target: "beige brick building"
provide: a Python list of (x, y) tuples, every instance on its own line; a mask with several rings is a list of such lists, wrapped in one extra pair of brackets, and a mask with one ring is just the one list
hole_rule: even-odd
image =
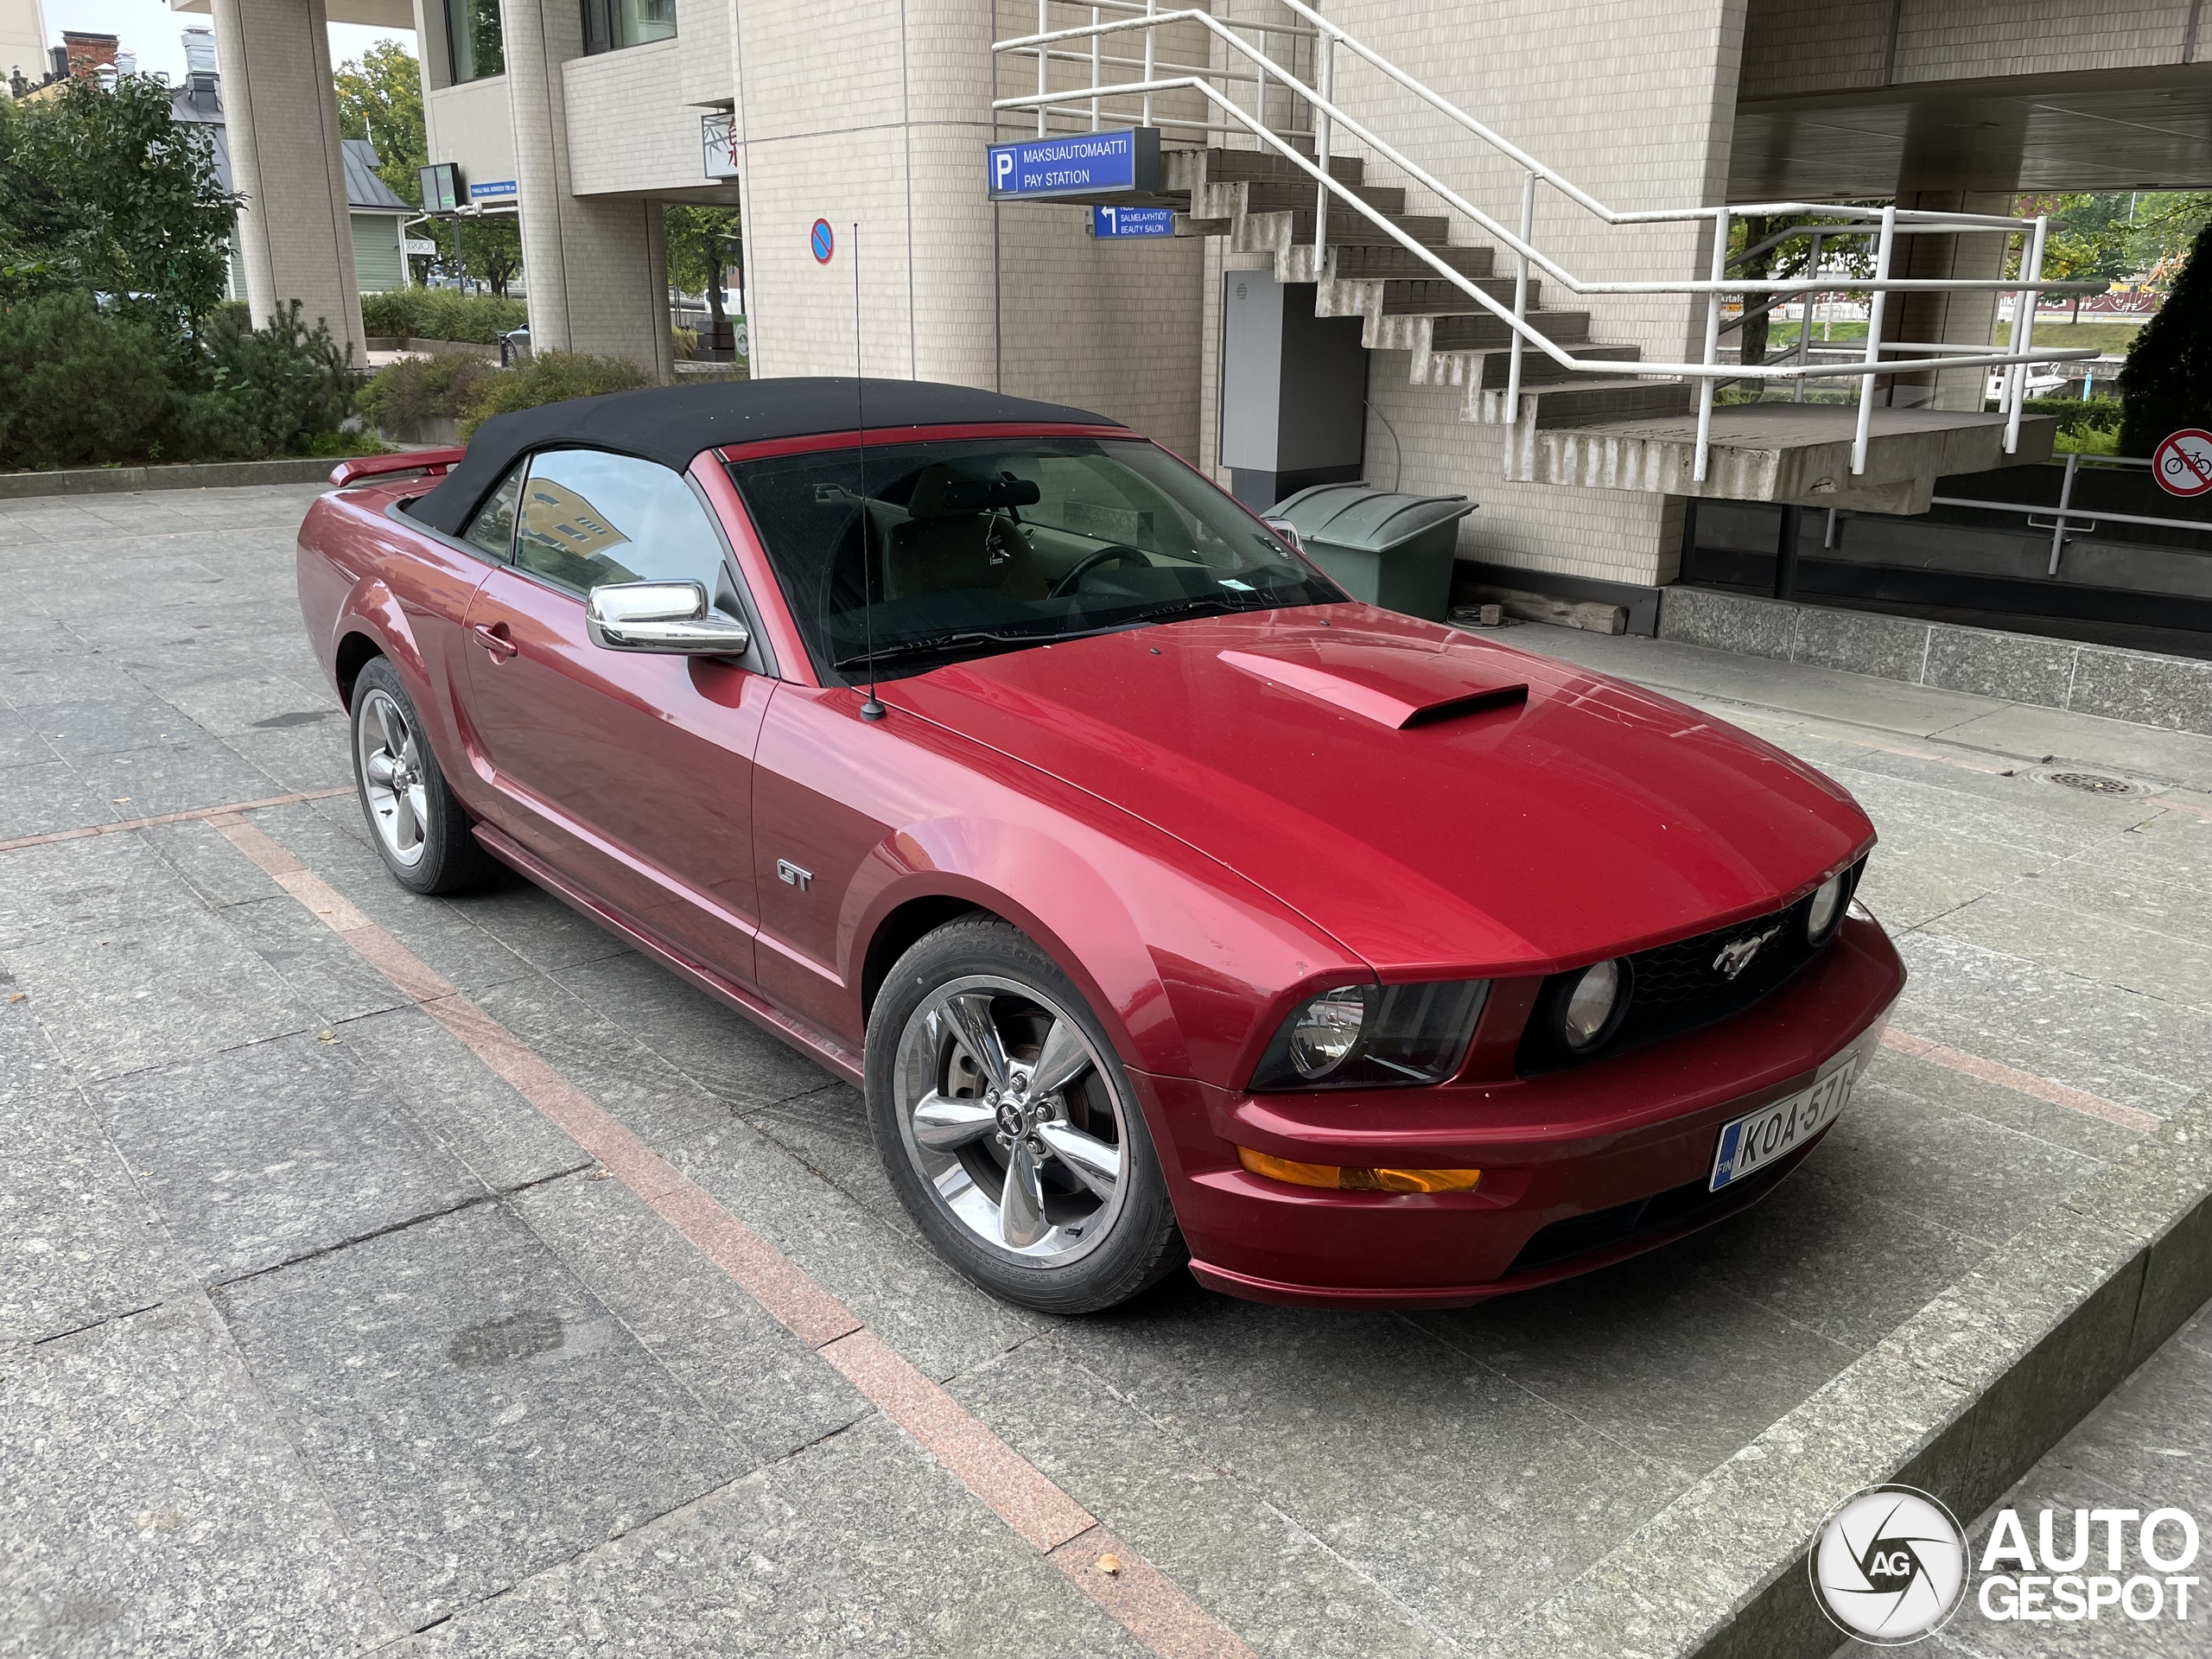
[[(214, 0), (226, 83), (270, 61), (253, 119), (283, 134), (249, 150), (272, 213), (246, 264), (275, 291), (334, 286), (349, 251), (324, 234), (327, 65), (314, 55), (321, 16), (412, 24), (421, 44), (432, 159), (456, 162), (482, 209), (519, 213), (535, 342), (625, 355), (670, 372), (660, 213), (675, 202), (742, 207), (745, 302), (755, 374), (867, 373), (959, 381), (1086, 405), (1129, 422), (1223, 478), (1224, 284), (1236, 271), (1313, 277), (1312, 253), (1261, 251), (1257, 226), (1177, 198), (1184, 235), (1121, 243), (1091, 236), (1088, 207), (991, 200), (983, 162), (990, 143), (1036, 132), (1034, 111), (992, 107), (1035, 91), (1035, 56), (994, 50), (994, 39), (1132, 16), (1142, 7), (974, 0), (416, 0), (397, 19), (397, 0)], [(1775, 200), (1893, 200), (1907, 209), (2003, 213), (2021, 192), (2212, 186), (2212, 68), (2199, 62), (2198, 0), (1484, 0), (1481, 4), (1324, 0), (1319, 13), (1380, 56), (1621, 213)], [(1675, 578), (1685, 498), (1575, 442), (1475, 417), (1498, 368), (1437, 355), (1381, 302), (1325, 280), (1320, 304), (1369, 305), (1364, 476), (1381, 486), (1473, 495), (1460, 552), (1567, 590), (1646, 589)], [(1501, 225), (1518, 215), (1522, 170), (1373, 65), (1340, 50), (1334, 60), (1338, 105)], [(1694, 280), (1708, 273), (1711, 221), (1608, 225), (1549, 187), (1536, 198), (1535, 242), (1583, 284)], [(1687, 293), (1569, 295), (1554, 281), (1544, 305), (1588, 311), (1588, 340), (1671, 363), (1702, 349), (1707, 302)], [(1986, 290), (1897, 295), (1882, 338), (1986, 346), (1998, 296)], [(1995, 233), (1908, 237), (1894, 276), (1995, 279), (2005, 243)], [(1200, 93), (1160, 91), (1154, 112), (1167, 144), (1254, 148)], [(1408, 187), (1403, 213), (1442, 216), (1455, 245), (1497, 240), (1363, 144), (1339, 135), (1336, 154), (1363, 156), (1368, 186)], [(1885, 377), (1885, 407), (1981, 411), (1981, 370)], [(1200, 63), (1225, 95), (1252, 104), (1228, 48), (1189, 26), (1154, 41), (1158, 63)], [(1319, 73), (1313, 30), (1267, 35), (1274, 59), (1306, 79)], [(1102, 80), (1141, 79), (1139, 35), (1102, 41)], [(1214, 0), (1217, 17), (1300, 28), (1274, 0)], [(1054, 88), (1090, 86), (1085, 40), (1049, 66)], [(1270, 126), (1310, 131), (1313, 119), (1281, 95), (1264, 111)], [(817, 219), (832, 227), (838, 251), (824, 264), (809, 245)], [(1052, 130), (1085, 125), (1082, 99), (1068, 93)], [(283, 47), (281, 61), (245, 50), (257, 31)], [(1122, 98), (1101, 124), (1130, 124)]]

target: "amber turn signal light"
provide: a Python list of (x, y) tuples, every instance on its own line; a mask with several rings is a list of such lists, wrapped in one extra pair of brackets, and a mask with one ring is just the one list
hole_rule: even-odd
[(1313, 1164), (1275, 1157), (1241, 1146), (1237, 1148), (1242, 1166), (1249, 1173), (1294, 1185), (1340, 1190), (1405, 1192), (1467, 1192), (1475, 1190), (1482, 1173), (1478, 1169), (1359, 1168)]

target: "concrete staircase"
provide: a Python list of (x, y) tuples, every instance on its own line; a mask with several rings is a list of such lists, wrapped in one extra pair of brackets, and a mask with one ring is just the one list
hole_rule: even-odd
[[(1316, 284), (1316, 315), (1360, 317), (1367, 348), (1408, 353), (1411, 383), (1458, 390), (1463, 421), (1510, 426), (1503, 475), (1512, 481), (1910, 513), (1926, 510), (1936, 477), (2048, 460), (2056, 423), (2047, 417), (2024, 417), (2017, 453), (2004, 454), (2005, 416), (1989, 413), (1877, 409), (1864, 474), (1849, 472), (1856, 410), (1835, 404), (1762, 403), (1715, 407), (1707, 478), (1695, 480), (1695, 388), (1685, 380), (1638, 374), (1639, 346), (1593, 340), (1587, 310), (1544, 308), (1540, 281), (1530, 276), (1528, 320), (1578, 360), (1620, 365), (1617, 375), (1571, 373), (1541, 352), (1523, 346), (1518, 422), (1508, 403), (1511, 329), (1350, 207), (1331, 209), (1325, 256), (1315, 258), (1316, 181), (1285, 156), (1259, 150), (1188, 149), (1163, 154), (1161, 202), (1182, 213), (1179, 231), (1226, 237), (1235, 252), (1272, 255), (1279, 282)], [(1404, 188), (1366, 185), (1359, 157), (1332, 157), (1329, 172), (1400, 230), (1505, 305), (1513, 302), (1515, 276), (1489, 247), (1450, 245), (1446, 218), (1408, 213)]]

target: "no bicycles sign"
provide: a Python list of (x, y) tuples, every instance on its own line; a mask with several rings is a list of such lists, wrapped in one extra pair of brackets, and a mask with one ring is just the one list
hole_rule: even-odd
[(2168, 493), (2181, 497), (2198, 497), (2212, 492), (2212, 433), (2201, 429), (2183, 429), (2169, 435), (2157, 447), (2152, 458), (2153, 474), (2159, 486)]

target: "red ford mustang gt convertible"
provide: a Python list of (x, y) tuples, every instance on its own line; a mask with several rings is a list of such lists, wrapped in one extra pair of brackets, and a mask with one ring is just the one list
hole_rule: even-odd
[(1108, 1307), (1184, 1264), (1217, 1290), (1271, 1301), (1343, 1306), (1458, 1305), (1614, 1262), (1734, 1212), (1772, 1188), (1834, 1121), (1904, 979), (1897, 954), (1852, 897), (1874, 833), (1844, 790), (1777, 749), (1664, 697), (1502, 644), (1352, 601), (1273, 531), (1168, 452), (1101, 416), (948, 385), (798, 379), (616, 394), (496, 417), (461, 451), (346, 462), (301, 529), (298, 582), (308, 630), (347, 709), (361, 805), (391, 874), (416, 892), (448, 893), (506, 863), (862, 1088), (880, 1157), (918, 1225), (956, 1268), (1004, 1298), (1067, 1313)]

